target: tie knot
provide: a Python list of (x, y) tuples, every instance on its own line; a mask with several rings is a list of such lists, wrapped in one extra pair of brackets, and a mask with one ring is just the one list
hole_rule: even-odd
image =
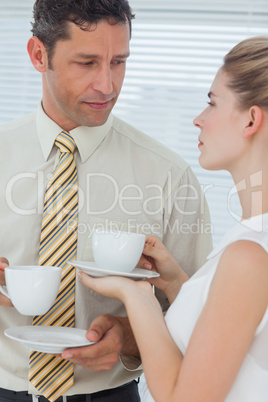
[(76, 147), (76, 144), (71, 135), (66, 131), (62, 131), (57, 137), (55, 141), (56, 146), (60, 149), (61, 152), (66, 153), (73, 153)]

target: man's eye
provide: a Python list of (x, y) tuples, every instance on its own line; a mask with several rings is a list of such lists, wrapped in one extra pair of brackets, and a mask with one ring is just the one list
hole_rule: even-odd
[(121, 65), (121, 64), (125, 64), (125, 61), (123, 60), (116, 60), (112, 61), (112, 64)]
[(93, 62), (91, 61), (87, 62), (79, 62), (78, 64), (82, 65), (83, 66), (88, 66), (93, 64)]

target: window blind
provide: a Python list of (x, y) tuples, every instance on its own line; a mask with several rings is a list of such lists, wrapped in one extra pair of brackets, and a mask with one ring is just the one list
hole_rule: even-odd
[[(185, 2), (178, 0), (129, 0), (136, 17), (133, 23), (133, 36), (131, 40), (131, 56), (127, 64), (127, 71), (123, 89), (114, 113), (161, 142), (181, 155), (192, 167), (203, 187), (209, 204), (212, 219), (214, 243), (218, 242), (224, 233), (239, 220), (240, 210), (236, 196), (232, 192), (233, 184), (229, 175), (224, 172), (211, 172), (203, 170), (198, 163), (197, 139), (199, 132), (192, 124), (194, 117), (200, 113), (206, 105), (208, 92), (216, 71), (220, 66), (224, 55), (235, 44), (246, 37), (260, 35), (268, 35), (268, 0), (189, 0)], [(27, 41), (30, 35), (33, 0), (1, 0), (0, 7), (0, 124), (5, 123), (35, 110), (37, 103), (41, 96), (41, 76), (31, 65), (26, 50)]]
[(34, 69), (31, 64), (26, 49), (28, 39), (31, 33), (30, 31), (31, 27), (30, 22), (32, 15), (33, 0), (15, 0), (9, 1), (5, 0), (1, 0), (0, 5), (0, 124), (4, 123), (26, 114), (36, 109), (36, 105), (41, 95), (41, 77)]

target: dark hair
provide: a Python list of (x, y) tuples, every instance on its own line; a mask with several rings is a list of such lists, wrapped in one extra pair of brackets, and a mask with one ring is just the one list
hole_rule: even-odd
[(48, 53), (48, 60), (51, 61), (56, 42), (60, 40), (66, 40), (70, 38), (67, 23), (72, 22), (84, 30), (90, 29), (91, 25), (104, 19), (112, 25), (120, 23), (123, 24), (129, 23), (131, 37), (132, 26), (131, 22), (134, 16), (127, 0), (36, 0), (33, 10), (34, 21), (32, 24), (32, 33), (42, 41)]

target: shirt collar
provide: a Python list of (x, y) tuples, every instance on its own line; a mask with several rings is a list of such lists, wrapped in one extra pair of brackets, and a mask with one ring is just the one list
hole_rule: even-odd
[(256, 239), (263, 237), (263, 232), (268, 232), (268, 213), (262, 215), (258, 215), (246, 220), (239, 222), (236, 226), (226, 233), (220, 242), (212, 251), (208, 256), (207, 259), (211, 259), (221, 252), (229, 245), (234, 242), (238, 240), (248, 240), (252, 239), (252, 232), (254, 232)]
[[(82, 163), (86, 161), (92, 154), (102, 141), (108, 133), (112, 125), (113, 121), (113, 117), (110, 113), (110, 115), (106, 122), (102, 126), (92, 127), (80, 126), (70, 131), (70, 133), (75, 141), (81, 158)], [(38, 136), (44, 157), (45, 160), (47, 160), (50, 154), (57, 136), (63, 129), (56, 123), (47, 116), (43, 109), (41, 102), (40, 101), (37, 113), (37, 130)]]

